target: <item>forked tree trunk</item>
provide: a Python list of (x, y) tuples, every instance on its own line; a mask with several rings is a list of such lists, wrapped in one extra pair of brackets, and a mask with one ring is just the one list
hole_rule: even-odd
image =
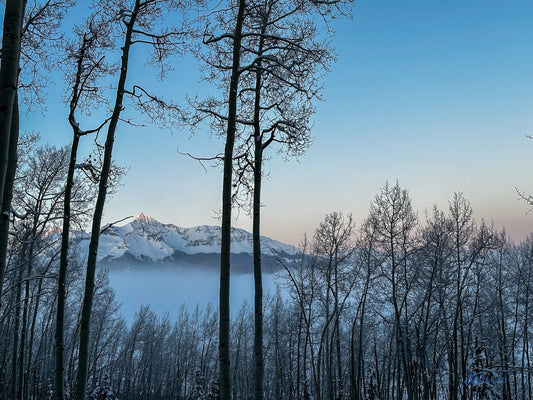
[(72, 98), (70, 104), (69, 123), (70, 121), (73, 131), (73, 138), (65, 188), (63, 208), (63, 222), (61, 238), (60, 266), (59, 269), (57, 299), (56, 328), (55, 331), (55, 363), (55, 392), (57, 400), (64, 400), (64, 354), (65, 350), (64, 335), (64, 324), (66, 293), (66, 279), (68, 267), (69, 238), (70, 234), (71, 216), (71, 205), (72, 191), (74, 184), (74, 176), (77, 158), (77, 154), (81, 133), (78, 125), (75, 121), (75, 112), (80, 89), (82, 74), (87, 48), (89, 45), (85, 35), (77, 62), (77, 72), (72, 92)]

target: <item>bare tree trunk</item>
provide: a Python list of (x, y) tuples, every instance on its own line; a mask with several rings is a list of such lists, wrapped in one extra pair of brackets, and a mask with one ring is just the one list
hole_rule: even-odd
[[(366, 274), (364, 287), (362, 292), (352, 326), (351, 331), (351, 342), (350, 363), (351, 371), (352, 393), (352, 398), (358, 398), (364, 395), (364, 391), (362, 390), (364, 373), (363, 368), (363, 338), (365, 326), (366, 301), (370, 285), (371, 273), (370, 251), (368, 251), (368, 255), (366, 258)], [(356, 327), (358, 321), (359, 323), (357, 338), (357, 355), (355, 348)]]
[(8, 160), (5, 182), (5, 189), (2, 194), (2, 201), (0, 221), (0, 309), (1, 305), (2, 288), (4, 279), (5, 269), (7, 262), (7, 252), (9, 232), (9, 217), (11, 213), (11, 207), (13, 195), (13, 188), (18, 160), (17, 155), (17, 150), (19, 134), (19, 118), (18, 97), (16, 94), (13, 109), (13, 114), (11, 120), (10, 137), (9, 139)]
[(57, 306), (55, 338), (55, 347), (56, 351), (55, 356), (55, 394), (57, 400), (64, 400), (64, 354), (65, 350), (64, 335), (64, 326), (66, 291), (66, 279), (68, 267), (69, 238), (70, 234), (71, 214), (71, 205), (72, 191), (74, 184), (74, 176), (76, 165), (77, 154), (81, 132), (75, 118), (75, 112), (80, 93), (82, 89), (80, 87), (85, 56), (90, 39), (85, 36), (77, 60), (77, 72), (72, 91), (72, 97), (70, 103), (69, 121), (73, 130), (73, 137), (64, 195), (63, 204), (63, 223), (61, 237), (61, 243), (60, 262), (58, 279), (57, 300)]
[[(337, 366), (335, 385), (334, 398), (338, 400), (342, 397), (342, 392), (343, 390), (341, 378), (342, 374), (341, 357), (340, 330), (340, 326), (339, 289), (338, 285), (339, 279), (339, 273), (338, 269), (339, 265), (338, 258), (338, 249), (335, 250), (334, 275), (335, 279), (334, 286), (335, 293), (334, 294), (334, 306), (335, 322), (333, 331), (333, 335), (335, 338), (335, 351), (337, 359), (336, 360)], [(330, 347), (333, 354), (333, 342)], [(331, 367), (333, 370), (333, 365)]]
[[(33, 357), (34, 356), (33, 349), (35, 337), (35, 329), (37, 321), (37, 317), (41, 299), (42, 297), (41, 293), (43, 280), (44, 279), (40, 278), (38, 283), (37, 294), (33, 311), (32, 320), (30, 330), (30, 336), (28, 346), (29, 351), (27, 364), (26, 371), (26, 383), (25, 392), (28, 393), (29, 398), (29, 391), (28, 391), (30, 376), (34, 368), (32, 367)], [(35, 395), (36, 391), (36, 386), (35, 382), (36, 378), (35, 373), (33, 373), (34, 379), (34, 384), (31, 392)]]
[[(22, 289), (23, 269), (20, 265), (17, 278), (17, 282), (15, 300), (15, 304), (13, 340), (12, 355), (11, 378), (11, 398), (15, 400), (17, 397), (18, 392), (17, 389), (17, 375), (19, 336), (20, 325), (21, 297)], [(25, 245), (24, 243), (21, 254), (22, 252), (21, 260), (25, 259)]]
[(25, 293), (23, 302), (21, 327), (18, 366), (18, 393), (17, 398), (22, 399), (26, 397), (25, 390), (25, 381), (24, 370), (26, 351), (27, 323), (28, 325), (28, 309), (30, 293), (30, 283), (33, 266), (34, 248), (34, 244), (36, 237), (34, 228), (32, 235), (32, 241), (30, 245), (28, 263), (27, 272), (24, 291)]
[(222, 212), (220, 280), (219, 303), (220, 312), (219, 317), (219, 356), (220, 392), (221, 400), (231, 400), (231, 375), (230, 366), (231, 362), (230, 355), (230, 306), (229, 302), (230, 294), (230, 264), (232, 197), (232, 185), (233, 157), (236, 129), (237, 101), (242, 33), (242, 27), (244, 18), (245, 0), (239, 0), (239, 6), (233, 39), (233, 55), (232, 68), (229, 92), (228, 121), (224, 156), (223, 179)]
[(263, 355), (263, 294), (262, 277), (261, 254), (260, 225), (260, 200), (262, 165), (262, 144), (259, 139), (259, 142), (256, 141), (254, 166), (254, 188), (253, 211), (253, 252), (254, 274), (254, 286), (255, 290), (254, 297), (254, 310), (255, 314), (254, 327), (254, 376), (255, 380), (254, 384), (255, 400), (263, 400), (263, 394), (264, 364)]
[[(506, 297), (506, 293), (504, 293), (504, 287), (503, 278), (504, 270), (503, 260), (505, 249), (503, 244), (499, 251), (500, 251), (498, 263), (498, 274), (497, 289), (499, 313), (499, 321), (501, 337), (499, 341), (500, 358), (502, 363), (502, 371), (506, 379), (503, 386), (503, 400), (508, 400), (511, 396), (511, 391), (510, 380), (511, 374), (509, 370), (509, 360), (508, 347), (507, 329), (506, 322), (508, 319), (505, 313), (505, 302), (504, 297)], [(517, 382), (515, 378), (513, 382)]]
[[(0, 178), (0, 193), (2, 204), (0, 208), (2, 212), (0, 216), (0, 232), (6, 232), (6, 234), (0, 234), (0, 309), (1, 305), (2, 289), (6, 265), (7, 251), (7, 234), (9, 223), (10, 208), (3, 206), (5, 188), (12, 192), (12, 181), (8, 179), (7, 170), (14, 165), (16, 166), (16, 159), (14, 164), (9, 165), (9, 155), (12, 142), (11, 136), (14, 105), (17, 100), (17, 93), (21, 38), (21, 30), (25, 4), (25, 0), (6, 0), (2, 46), (2, 54), (0, 66)], [(18, 136), (18, 119), (16, 125)]]
[[(256, 136), (255, 147), (254, 174), (253, 224), (253, 252), (254, 274), (254, 289), (255, 287), (254, 300), (255, 321), (254, 328), (254, 351), (255, 383), (255, 400), (263, 400), (264, 369), (263, 348), (263, 294), (262, 277), (261, 254), (260, 225), (260, 210), (262, 163), (262, 158), (263, 146), (260, 137)], [(258, 78), (257, 85), (260, 86), (260, 78)], [(255, 110), (259, 115), (259, 109)]]
[(77, 151), (79, 142), (79, 136), (76, 131), (73, 137), (71, 152), (64, 198), (62, 235), (59, 273), (58, 280), (57, 303), (56, 325), (55, 338), (56, 355), (55, 386), (56, 400), (64, 400), (64, 353), (65, 349), (64, 338), (64, 322), (66, 294), (66, 278), (68, 266), (69, 235), (70, 231), (71, 198), (73, 185)]
[[(263, 297), (260, 229), (261, 201), (262, 168), (263, 156), (263, 150), (264, 146), (261, 135), (260, 115), (261, 105), (261, 91), (262, 81), (261, 60), (259, 60), (256, 76), (254, 107), (254, 175), (253, 198), (253, 253), (254, 275), (254, 310), (255, 314), (254, 327), (254, 384), (255, 400), (263, 400), (264, 396), (264, 366), (263, 343)], [(263, 51), (264, 35), (266, 28), (265, 22), (261, 29), (261, 37), (259, 43), (258, 58), (262, 57)]]
[(98, 193), (93, 219), (87, 266), (85, 286), (81, 320), (79, 350), (79, 361), (76, 382), (75, 400), (85, 400), (89, 354), (88, 355), (91, 313), (94, 294), (96, 264), (102, 216), (106, 198), (112, 156), (112, 152), (116, 129), (122, 109), (130, 50), (135, 22), (140, 8), (140, 0), (136, 0), (129, 21), (125, 22), (126, 28), (126, 34), (122, 52), (120, 73), (115, 102), (107, 133), (105, 145), (103, 165), (100, 177)]

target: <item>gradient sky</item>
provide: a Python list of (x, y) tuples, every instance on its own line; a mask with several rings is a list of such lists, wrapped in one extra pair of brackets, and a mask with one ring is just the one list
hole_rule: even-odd
[[(324, 101), (318, 104), (314, 122), (314, 144), (300, 160), (280, 161), (274, 151), (266, 165), (271, 177), (264, 182), (262, 234), (296, 245), (305, 232), (310, 236), (326, 213), (333, 211), (352, 212), (358, 227), (367, 215), (371, 199), (387, 181), (396, 181), (409, 190), (420, 219), (435, 203), (445, 210), (454, 191), (462, 191), (472, 204), (476, 217), (506, 228), (513, 239), (520, 240), (533, 231), (533, 215), (526, 215), (529, 206), (517, 200), (516, 187), (533, 193), (532, 166), (533, 141), (526, 138), (533, 130), (533, 1), (442, 1), (414, 0), (406, 2), (368, 0), (357, 2), (352, 21), (338, 21), (335, 42), (339, 59), (325, 80)], [(111, 221), (144, 212), (163, 222), (184, 226), (219, 224), (216, 215), (221, 203), (221, 170), (212, 168), (205, 171), (197, 162), (176, 153), (176, 149), (207, 156), (223, 151), (223, 142), (202, 128), (192, 138), (189, 132), (176, 130), (172, 133), (153, 127), (135, 129), (122, 125), (117, 132), (115, 155), (118, 164), (130, 167), (123, 186), (106, 204), (105, 221)], [(59, 79), (55, 88), (50, 90), (47, 115), (29, 114), (22, 123), (23, 128), (39, 130), (44, 140), (60, 146), (69, 143), (71, 134), (60, 96), (65, 86)], [(205, 83), (199, 83), (198, 63), (189, 57), (179, 63), (164, 83), (156, 85), (167, 95), (179, 101), (205, 90)], [(241, 211), (234, 225), (251, 230), (251, 219)], [(143, 67), (133, 67), (130, 81), (147, 76)]]

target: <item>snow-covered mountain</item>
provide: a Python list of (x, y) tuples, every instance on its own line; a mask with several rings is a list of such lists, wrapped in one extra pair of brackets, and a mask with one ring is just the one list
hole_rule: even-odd
[[(112, 226), (104, 230), (100, 238), (98, 257), (99, 264), (115, 268), (130, 268), (141, 265), (149, 266), (155, 264), (164, 265), (170, 267), (176, 266), (183, 267), (191, 266), (211, 269), (218, 266), (221, 240), (221, 226), (200, 226), (189, 228), (184, 228), (169, 224), (164, 224), (141, 212), (133, 221), (122, 226)], [(234, 228), (232, 232), (232, 269), (237, 272), (248, 272), (252, 270), (252, 234), (242, 229)], [(267, 269), (275, 269), (278, 265), (277, 258), (290, 262), (299, 254), (299, 250), (294, 247), (266, 237), (262, 237), (262, 251), (264, 264)], [(86, 252), (88, 248), (89, 236), (84, 236), (80, 243), (80, 248)]]

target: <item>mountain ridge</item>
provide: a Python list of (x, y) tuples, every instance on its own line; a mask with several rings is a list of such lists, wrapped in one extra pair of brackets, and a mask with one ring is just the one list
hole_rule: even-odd
[[(101, 233), (97, 259), (100, 264), (111, 267), (120, 265), (127, 268), (136, 265), (151, 265), (155, 264), (176, 265), (191, 265), (198, 267), (213, 268), (220, 252), (221, 230), (220, 226), (203, 225), (189, 228), (180, 227), (173, 224), (165, 224), (144, 213), (140, 213), (134, 220), (121, 226), (109, 226)], [(236, 265), (238, 270), (246, 271), (251, 270), (252, 254), (252, 234), (241, 228), (232, 228), (232, 260), (239, 260)], [(272, 267), (278, 259), (289, 262), (299, 256), (300, 252), (297, 248), (262, 235), (262, 254), (267, 266)], [(79, 245), (82, 250), (88, 251), (89, 236), (85, 234), (81, 238)]]

